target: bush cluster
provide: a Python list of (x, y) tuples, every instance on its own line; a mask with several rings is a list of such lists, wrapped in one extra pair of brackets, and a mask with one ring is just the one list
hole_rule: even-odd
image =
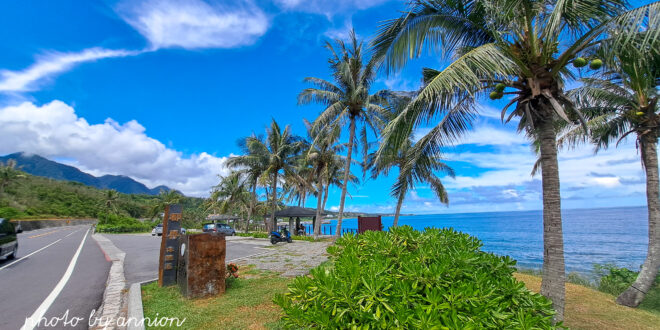
[(480, 251), (482, 244), (477, 238), (449, 229), (427, 228), (423, 233), (408, 226), (391, 228), (389, 232), (367, 232), (357, 236), (349, 234), (338, 239), (335, 245), (328, 248), (331, 262), (313, 269), (310, 276), (299, 276), (289, 285), (287, 294), (275, 296), (275, 303), (283, 308), (282, 322), (292, 328), (387, 328), (422, 329), (540, 328), (545, 329), (553, 328), (551, 302), (541, 295), (531, 292), (513, 277), (515, 261), (507, 256), (503, 257)]
[[(236, 233), (237, 236), (245, 237), (262, 238), (269, 238), (269, 234), (261, 232), (256, 232), (252, 233)], [(293, 235), (295, 236), (291, 236), (292, 240), (310, 241), (311, 242), (318, 241), (313, 238), (313, 236), (301, 236)]]
[(98, 216), (98, 223), (96, 227), (96, 232), (117, 233), (127, 233), (148, 232), (152, 230), (153, 224), (145, 222), (145, 223), (139, 221), (133, 218), (115, 214), (101, 213)]
[(608, 293), (617, 296), (627, 289), (637, 278), (638, 273), (626, 268), (620, 268), (610, 264), (594, 266), (594, 271), (599, 277), (597, 289), (602, 292)]

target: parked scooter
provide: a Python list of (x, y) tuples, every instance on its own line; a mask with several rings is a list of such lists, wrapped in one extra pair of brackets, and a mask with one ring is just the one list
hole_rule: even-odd
[(291, 236), (289, 232), (286, 228), (283, 228), (281, 232), (281, 233), (276, 231), (272, 231), (270, 237), (270, 243), (275, 244), (279, 242), (284, 242), (291, 243), (292, 241)]

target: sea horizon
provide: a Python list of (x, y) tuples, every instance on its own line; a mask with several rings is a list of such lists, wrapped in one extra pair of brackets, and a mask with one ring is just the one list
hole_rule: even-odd
[[(565, 244), (564, 248), (566, 272), (577, 272), (588, 276), (593, 274), (594, 264), (612, 264), (637, 271), (643, 262), (646, 255), (648, 240), (648, 219), (646, 206), (628, 206), (622, 207), (562, 209), (564, 238)], [(542, 210), (526, 210), (524, 211), (506, 211), (401, 215), (399, 221), (400, 226), (409, 225), (418, 230), (422, 230), (428, 227), (450, 228), (473, 235), (483, 242), (482, 250), (500, 255), (508, 255), (517, 261), (517, 267), (524, 269), (541, 269), (543, 260), (542, 221)], [(343, 219), (342, 229), (357, 230), (357, 217)], [(334, 232), (337, 220), (331, 220), (329, 224), (323, 224), (323, 232)], [(393, 216), (382, 216), (383, 230), (388, 229), (392, 224)]]

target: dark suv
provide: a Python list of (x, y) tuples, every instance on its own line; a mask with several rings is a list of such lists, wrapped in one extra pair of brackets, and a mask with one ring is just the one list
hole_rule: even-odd
[(7, 259), (11, 259), (15, 258), (17, 252), (18, 246), (18, 242), (16, 232), (14, 226), (8, 219), (0, 218), (0, 257), (6, 257)]

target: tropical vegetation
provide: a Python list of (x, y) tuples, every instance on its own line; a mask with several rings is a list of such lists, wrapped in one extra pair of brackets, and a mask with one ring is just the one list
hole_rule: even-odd
[(551, 302), (541, 295), (529, 291), (513, 277), (515, 261), (507, 257), (497, 256), (480, 250), (482, 243), (474, 237), (448, 229), (426, 228), (424, 232), (417, 231), (407, 225), (384, 232), (370, 231), (360, 235), (345, 234), (327, 249), (332, 263), (310, 270), (311, 277), (303, 276), (296, 278), (289, 286), (288, 292), (275, 298), (275, 302), (283, 308), (283, 320), (289, 328), (349, 328), (353, 327), (423, 329), (444, 328), (537, 328), (546, 329), (553, 328)]
[[(316, 219), (323, 219), (332, 186), (340, 189), (336, 229), (337, 245), (329, 249), (333, 262), (312, 271), (312, 276), (297, 278), (278, 302), (285, 312), (284, 322), (291, 327), (345, 327), (358, 324), (382, 327), (551, 327), (564, 318), (566, 280), (558, 157), (558, 147), (592, 142), (598, 151), (627, 137), (635, 137), (646, 174), (649, 221), (649, 253), (640, 273), (613, 269), (600, 283), (612, 294), (620, 294), (617, 303), (637, 307), (654, 287), (660, 262), (660, 201), (657, 149), (660, 120), (658, 104), (660, 13), (659, 1), (633, 9), (623, 0), (493, 0), (469, 1), (413, 0), (399, 17), (383, 22), (370, 44), (361, 39), (351, 30), (347, 40), (338, 39), (326, 44), (331, 79), (308, 77), (302, 81), (310, 86), (297, 95), (298, 105), (321, 105), (320, 114), (310, 122), (306, 120), (307, 137), (296, 135), (290, 127), (273, 119), (263, 135), (254, 133), (239, 140), (240, 155), (231, 157), (207, 199), (188, 198), (175, 191), (162, 191), (159, 196), (133, 195), (25, 175), (12, 161), (0, 165), (0, 216), (15, 218), (54, 216), (99, 217), (99, 230), (112, 232), (143, 231), (172, 203), (184, 204), (184, 227), (199, 227), (209, 213), (240, 217), (245, 235), (262, 238), (266, 233), (249, 233), (261, 218), (267, 233), (276, 227), (275, 211), (293, 203), (303, 207), (315, 196)], [(418, 186), (427, 185), (442, 204), (451, 201), (442, 181), (455, 175), (443, 152), (469, 133), (479, 114), (477, 103), (504, 99), (500, 117), (504, 123), (514, 122), (540, 156), (536, 166), (542, 177), (543, 227), (543, 270), (539, 296), (528, 292), (512, 277), (514, 261), (482, 252), (479, 240), (450, 230), (427, 229), (424, 233), (396, 227), (406, 198)], [(396, 176), (390, 192), (396, 201), (394, 225), (389, 232), (341, 236), (349, 185), (360, 183), (355, 168), (362, 168), (362, 180), (388, 175)], [(394, 75), (426, 51), (441, 55), (445, 68), (424, 68), (420, 74), (422, 85), (417, 91), (374, 91), (379, 70)], [(313, 239), (319, 238), (321, 221), (316, 221)], [(426, 135), (418, 136), (420, 127), (432, 126)], [(146, 225), (134, 218), (149, 218)]]
[[(507, 122), (519, 117), (518, 131), (523, 131), (539, 147), (543, 192), (543, 228), (544, 242), (542, 294), (553, 300), (557, 321), (563, 320), (565, 272), (560, 190), (556, 143), (557, 137), (556, 123), (561, 120), (568, 122), (585, 121), (565, 93), (564, 85), (575, 78), (573, 67), (583, 66), (586, 54), (603, 44), (611, 51), (631, 47), (653, 48), (657, 46), (660, 19), (655, 15), (660, 4), (656, 3), (626, 11), (626, 3), (618, 0), (544, 1), (493, 0), (479, 1), (420, 1), (411, 1), (408, 10), (399, 17), (383, 24), (373, 42), (376, 54), (388, 72), (398, 71), (412, 58), (420, 56), (425, 48), (452, 56), (451, 63), (442, 70), (424, 69), (422, 74), (424, 84), (417, 96), (385, 129), (379, 154), (384, 154), (385, 146), (402, 145), (420, 123), (435, 123), (435, 127), (417, 142), (415, 149), (440, 153), (442, 148), (451, 144), (469, 129), (477, 113), (475, 105), (478, 100), (487, 97), (494, 99), (510, 96), (502, 111), (502, 120)], [(592, 58), (590, 68), (596, 70), (603, 64), (601, 59)]]
[(375, 58), (366, 59), (364, 43), (359, 41), (354, 31), (350, 31), (348, 46), (342, 39), (336, 39), (334, 47), (330, 42), (325, 44), (331, 55), (329, 62), (333, 77), (334, 83), (320, 78), (311, 77), (305, 78), (305, 82), (315, 86), (303, 90), (298, 97), (298, 104), (320, 103), (326, 107), (314, 122), (313, 130), (320, 130), (328, 127), (337, 126), (344, 127), (348, 124), (349, 133), (342, 186), (336, 230), (336, 235), (340, 236), (348, 184), (350, 180), (350, 176), (353, 152), (356, 145), (356, 132), (358, 123), (361, 123), (360, 139), (365, 155), (369, 145), (367, 141), (369, 128), (376, 136), (384, 124), (384, 109), (381, 105), (385, 102), (377, 93), (372, 95), (370, 90), (376, 76), (376, 63)]
[(649, 241), (647, 257), (635, 282), (630, 284), (627, 290), (619, 292), (618, 303), (635, 308), (643, 301), (645, 294), (652, 289), (660, 266), (660, 202), (657, 145), (660, 129), (660, 112), (658, 87), (660, 80), (660, 53), (640, 45), (635, 47), (609, 52), (599, 51), (600, 56), (606, 58), (604, 71), (592, 77), (582, 79), (583, 85), (568, 93), (587, 120), (587, 131), (582, 126), (566, 125), (559, 141), (561, 145), (574, 146), (579, 143), (590, 142), (595, 145), (595, 152), (607, 148), (615, 141), (617, 146), (620, 141), (630, 135), (634, 137), (641, 156), (641, 163), (646, 173), (646, 187), (649, 230)]

